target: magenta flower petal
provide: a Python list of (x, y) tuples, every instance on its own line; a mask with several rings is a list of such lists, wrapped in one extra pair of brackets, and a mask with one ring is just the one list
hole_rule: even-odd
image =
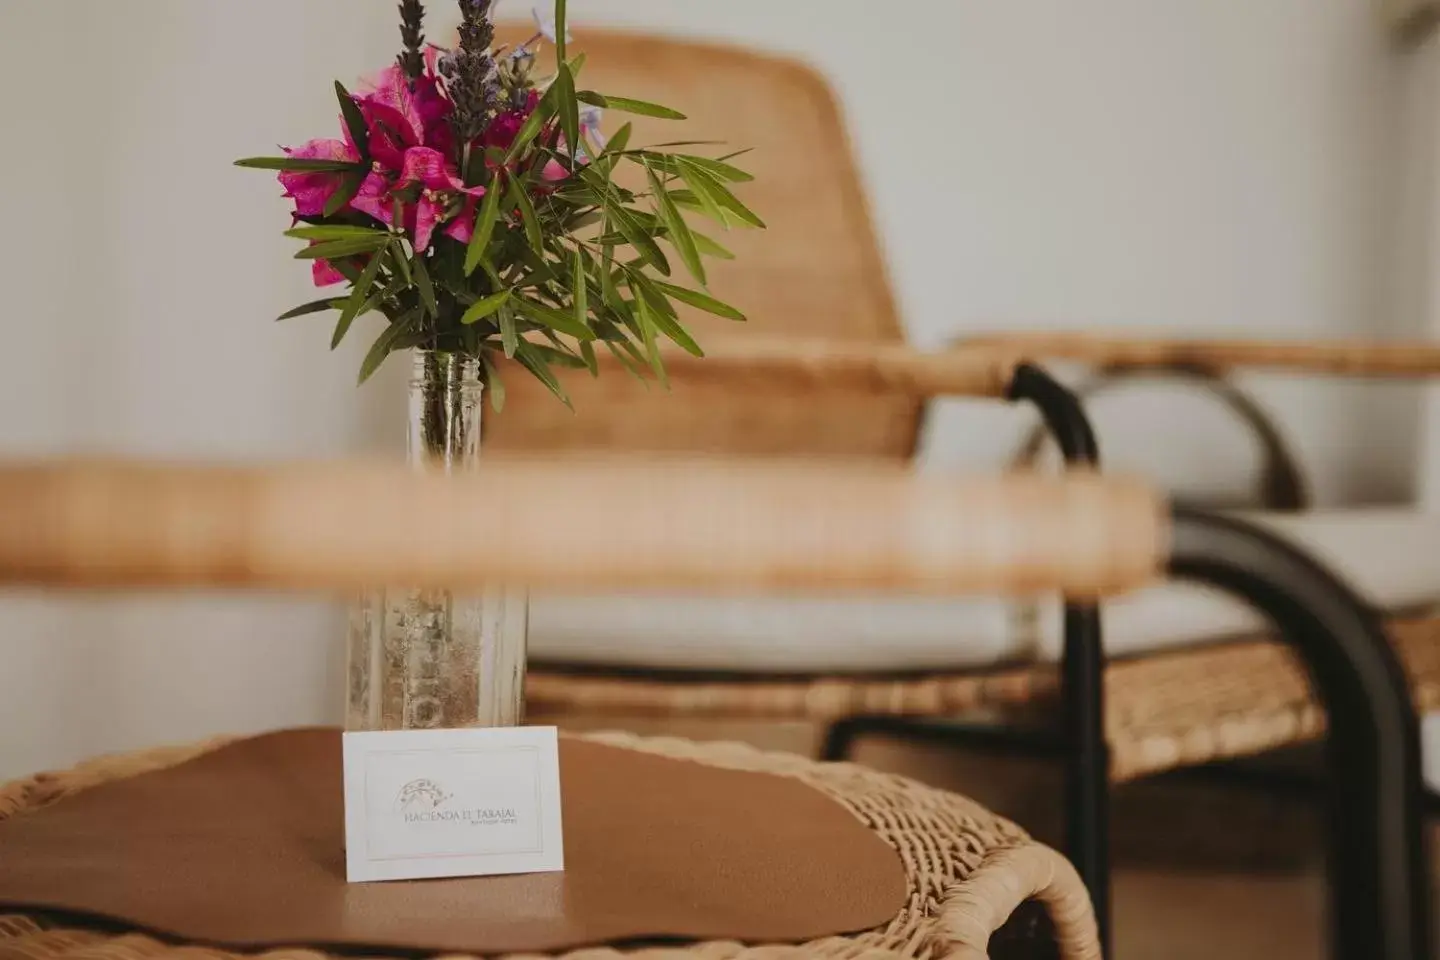
[(444, 212), (444, 206), (427, 194), (421, 197), (415, 208), (413, 229), (413, 244), (417, 253), (423, 253), (430, 248), (434, 232)]
[(445, 155), (437, 150), (426, 147), (415, 147), (406, 151), (399, 181), (403, 184), (421, 183), (427, 190), (459, 190), (464, 185), (449, 167)]
[(372, 172), (363, 183), (356, 197), (352, 200), (351, 205), (354, 209), (370, 216), (388, 226), (394, 226), (394, 207), (390, 183), (384, 176)]
[(335, 285), (346, 281), (345, 276), (335, 269), (329, 261), (321, 260), (313, 261), (312, 272), (315, 287), (325, 287)]
[[(341, 174), (322, 172), (281, 172), (278, 179), (285, 189), (285, 196), (295, 200), (297, 216), (318, 216), (323, 213), (325, 205), (339, 188), (342, 178)], [(356, 162), (360, 157), (352, 146), (342, 140), (320, 139), (311, 141), (297, 148), (285, 150), (287, 155), (299, 159), (311, 159)]]

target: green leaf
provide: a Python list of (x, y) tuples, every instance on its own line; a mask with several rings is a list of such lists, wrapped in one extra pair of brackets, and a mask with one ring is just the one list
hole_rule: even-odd
[(384, 230), (348, 225), (317, 225), (300, 227), (286, 231), (284, 235), (290, 238), (320, 241), (352, 239), (361, 239), (388, 240), (389, 234)]
[(508, 288), (477, 301), (468, 308), (461, 319), (461, 324), (466, 326), (474, 324), (493, 315), (510, 300), (512, 293)]
[(566, 66), (567, 38), (566, 24), (567, 18), (567, 0), (555, 0), (555, 22), (556, 50), (557, 58), (563, 70)]
[[(422, 302), (426, 310), (431, 317), (439, 317), (439, 307), (434, 286), (425, 263), (423, 255), (417, 255), (412, 263), (415, 285), (420, 294)], [(398, 256), (405, 256), (402, 249)]]
[(636, 311), (649, 365), (663, 384), (668, 385), (668, 379), (658, 347), (658, 331), (653, 313), (645, 298), (632, 285), (632, 290), (635, 294)]
[(335, 172), (368, 171), (368, 165), (353, 162), (287, 157), (256, 157), (235, 161), (234, 165), (243, 168), (269, 170), (288, 172)]
[(389, 244), (388, 234), (372, 238), (361, 238), (337, 240), (317, 243), (296, 253), (294, 258), (304, 260), (324, 259), (331, 260), (375, 252)]
[(414, 283), (414, 279), (409, 260), (402, 248), (394, 258), (394, 263), (400, 278), (403, 282), (404, 288), (408, 288)]
[[(677, 167), (686, 183), (692, 188), (687, 191), (672, 191), (670, 195), (673, 202), (681, 206), (700, 211), (728, 230), (730, 225), (729, 219), (714, 194), (697, 186), (686, 174), (686, 167), (677, 163)], [(695, 175), (694, 168), (688, 168)]]
[(587, 326), (588, 306), (588, 289), (584, 261), (581, 249), (577, 247), (573, 254), (572, 290), (576, 323), (583, 327)]
[(729, 260), (735, 260), (735, 254), (708, 236), (692, 230), (692, 235), (701, 253), (718, 259)]
[(585, 91), (576, 95), (580, 101), (588, 104), (621, 112), (669, 120), (687, 120), (686, 115), (669, 108), (642, 100), (608, 95), (601, 95), (592, 91)]
[(598, 360), (592, 344), (588, 341), (581, 341), (579, 345), (583, 361), (593, 377), (598, 377), (599, 373)]
[(363, 385), (380, 367), (396, 345), (420, 316), (420, 310), (417, 308), (412, 310), (383, 331), (369, 350), (362, 364), (358, 382)]
[(315, 301), (293, 308), (276, 318), (277, 322), (326, 311), (336, 309), (335, 303), (344, 304), (345, 300), (338, 300), (330, 298)]
[(497, 172), (488, 189), (477, 218), (477, 223), (467, 253), (464, 272), (467, 277), (472, 275), (483, 259), (494, 231), (498, 216), (500, 196), (502, 192), (499, 188), (501, 174)]
[(620, 232), (642, 258), (654, 266), (663, 275), (668, 276), (672, 273), (669, 263), (654, 240), (641, 226), (630, 211), (611, 198), (607, 198), (605, 206), (611, 218)]
[(569, 408), (574, 409), (571, 401), (549, 367), (545, 358), (527, 341), (521, 340), (518, 345), (516, 359), (543, 383), (559, 399)]
[(648, 386), (649, 382), (643, 373), (644, 365), (643, 358), (637, 358), (633, 356), (634, 348), (627, 340), (623, 342), (624, 351), (617, 343), (606, 340), (604, 344), (607, 348), (630, 374)]
[(351, 140), (359, 150), (362, 162), (367, 165), (370, 163), (369, 136), (369, 128), (359, 107), (344, 85), (337, 81), (334, 86), (341, 108), (343, 119), (350, 135)]
[(570, 60), (570, 65), (572, 76), (578, 78), (588, 58), (586, 53), (583, 51)]
[(519, 336), (514, 309), (507, 305), (499, 310), (499, 328), (501, 333), (504, 355), (508, 358), (513, 359), (519, 346)]
[(659, 214), (668, 229), (670, 242), (674, 245), (692, 276), (703, 286), (707, 281), (704, 265), (695, 240), (686, 222), (655, 171), (647, 163), (646, 170)]
[(707, 196), (711, 202), (737, 217), (742, 221), (756, 228), (764, 229), (766, 224), (735, 197), (733, 193), (705, 169), (684, 158), (677, 158), (684, 180), (705, 204)]
[(530, 320), (580, 340), (593, 340), (597, 337), (587, 324), (578, 321), (570, 314), (522, 297), (516, 297), (514, 302), (517, 309)]
[(525, 121), (505, 155), (503, 166), (508, 166), (515, 158), (519, 157), (535, 138), (555, 113), (557, 93), (553, 83), (540, 101), (536, 108)]
[(378, 254), (372, 257), (356, 284), (338, 321), (332, 338), (331, 349), (336, 350), (347, 334), (355, 318), (360, 315), (385, 259), (385, 254)]
[(544, 239), (533, 203), (520, 180), (516, 178), (509, 181), (509, 195), (513, 203), (519, 208), (527, 239), (532, 249), (543, 256), (544, 250)]
[(487, 389), (490, 395), (492, 408), (497, 414), (503, 412), (506, 400), (506, 391), (503, 381), (490, 356), (490, 350), (481, 351), (480, 357), (484, 369)]
[(719, 179), (732, 182), (750, 182), (755, 179), (753, 175), (732, 165), (719, 160), (703, 157), (688, 155), (680, 155), (674, 158), (678, 161), (685, 161), (701, 168)]
[[(553, 82), (560, 125), (567, 145), (572, 153), (580, 143), (580, 126), (577, 100), (573, 76), (568, 65), (563, 62), (563, 54), (561, 54), (562, 61)], [(563, 37), (563, 27), (559, 27), (560, 33), (556, 35)]]
[(748, 319), (741, 311), (706, 294), (659, 281), (652, 281), (657, 288), (670, 297), (715, 315), (729, 319), (743, 322)]
[(329, 217), (334, 216), (346, 208), (357, 197), (368, 175), (362, 171), (354, 171), (345, 174), (342, 178), (339, 186), (327, 201), (322, 211), (324, 216)]

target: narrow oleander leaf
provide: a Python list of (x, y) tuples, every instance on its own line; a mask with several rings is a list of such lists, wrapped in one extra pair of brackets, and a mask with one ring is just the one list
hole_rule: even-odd
[(377, 254), (372, 257), (355, 286), (338, 321), (332, 337), (331, 350), (337, 349), (347, 334), (352, 324), (366, 306), (368, 298), (386, 258), (384, 254)]
[(525, 121), (505, 155), (503, 165), (507, 166), (523, 153), (544, 127), (555, 115), (558, 94), (553, 83), (543, 96), (536, 108)]
[(625, 113), (669, 120), (683, 120), (688, 119), (685, 114), (667, 107), (638, 99), (597, 94), (592, 91), (586, 91), (577, 95), (581, 102)]
[(407, 289), (413, 285), (415, 281), (409, 259), (403, 249), (397, 249), (393, 259), (397, 274), (403, 285), (400, 289)]
[(564, 66), (567, 59), (567, 11), (568, 5), (567, 0), (555, 0), (554, 16), (556, 52), (559, 63)]
[(648, 363), (660, 381), (668, 386), (668, 379), (659, 350), (658, 341), (659, 329), (656, 324), (654, 314), (648, 302), (641, 292), (632, 275), (626, 275), (634, 297), (635, 313), (643, 340)]
[(671, 191), (671, 198), (677, 205), (700, 211), (728, 230), (730, 225), (730, 220), (715, 195), (708, 187), (703, 170), (677, 161), (677, 167), (683, 180), (690, 189), (685, 191)]
[(347, 161), (341, 161), (297, 158), (293, 157), (254, 157), (235, 161), (233, 165), (244, 168), (290, 172), (308, 172), (312, 173), (333, 172), (352, 172), (368, 170), (368, 165)]
[(531, 248), (537, 253), (543, 255), (545, 251), (544, 238), (533, 203), (520, 179), (516, 178), (510, 180), (509, 195), (513, 204), (519, 209), (525, 233)]
[(501, 175), (497, 173), (486, 194), (477, 217), (477, 222), (467, 252), (464, 272), (467, 277), (472, 276), (483, 260), (494, 232), (498, 218), (500, 198), (503, 192), (500, 182)]
[(508, 303), (512, 295), (511, 290), (505, 289), (477, 301), (468, 308), (461, 318), (461, 325), (469, 326), (492, 316)]
[(344, 299), (337, 300), (332, 298), (328, 298), (311, 302), (294, 308), (282, 314), (276, 318), (277, 322), (336, 309), (336, 304), (340, 304), (341, 310), (346, 302)]
[(570, 59), (570, 68), (573, 77), (578, 78), (588, 58), (586, 52), (582, 52)]
[(573, 404), (549, 366), (545, 357), (528, 341), (520, 340), (515, 358), (544, 384), (549, 390), (569, 408), (573, 410)]
[(605, 346), (630, 374), (649, 388), (649, 380), (644, 374), (645, 364), (642, 357), (638, 362), (631, 354), (634, 350), (633, 345), (626, 340), (623, 345), (625, 349), (615, 342), (607, 340)]
[(294, 258), (304, 260), (324, 259), (329, 260), (377, 252), (389, 243), (388, 235), (378, 234), (372, 238), (356, 238), (321, 242), (297, 252)]
[(750, 210), (722, 183), (705, 169), (683, 158), (677, 158), (685, 182), (697, 195), (703, 203), (713, 203), (742, 222), (756, 228), (764, 229), (766, 225), (763, 220)]
[(660, 217), (668, 230), (668, 238), (679, 253), (684, 264), (696, 281), (703, 286), (708, 282), (704, 265), (697, 245), (688, 225), (653, 168), (646, 164), (646, 171)]
[(569, 150), (574, 153), (580, 143), (580, 127), (578, 105), (573, 77), (569, 65), (562, 61), (553, 82), (556, 89), (556, 105), (560, 126)]
[(323, 241), (354, 239), (372, 239), (378, 241), (388, 239), (389, 235), (387, 231), (351, 225), (314, 225), (294, 228), (285, 232), (285, 236), (296, 239)]
[(370, 164), (369, 129), (363, 114), (358, 105), (343, 84), (337, 81), (335, 88), (342, 112), (342, 116), (353, 143), (360, 153), (362, 164)]
[(581, 341), (579, 346), (582, 358), (592, 377), (598, 378), (599, 372), (598, 360), (593, 345), (588, 341)]
[(756, 179), (753, 175), (735, 166), (720, 160), (690, 155), (677, 155), (674, 160), (687, 162), (701, 168), (721, 180), (733, 182), (750, 182)]
[[(414, 282), (426, 311), (432, 317), (439, 317), (439, 307), (436, 293), (423, 256), (417, 255), (412, 263), (414, 278)], [(400, 256), (404, 255), (402, 250)]]
[(699, 250), (702, 254), (719, 259), (728, 260), (736, 259), (735, 254), (712, 238), (696, 231), (692, 230), (692, 234)]
[(411, 327), (422, 315), (417, 307), (392, 324), (383, 331), (372, 345), (362, 363), (358, 382), (363, 385), (380, 367), (403, 337), (409, 333)]
[(589, 310), (588, 299), (588, 292), (584, 260), (582, 250), (577, 247), (573, 254), (572, 271), (572, 285), (573, 305), (576, 321), (579, 326), (586, 327)]
[(586, 323), (577, 321), (571, 313), (555, 309), (523, 297), (515, 297), (514, 303), (517, 310), (532, 321), (579, 340), (595, 340), (596, 336)]
[(508, 304), (499, 309), (499, 325), (504, 353), (507, 359), (513, 359), (519, 347), (519, 335), (515, 312)]
[(606, 148), (606, 153), (620, 153), (627, 149), (633, 134), (633, 124), (628, 122), (620, 127), (611, 138)]
[(611, 199), (607, 198), (606, 205), (607, 212), (620, 232), (641, 257), (663, 275), (668, 276), (672, 273), (668, 260), (650, 234), (633, 215), (631, 211)]
[(506, 390), (503, 380), (490, 356), (491, 351), (485, 349), (480, 355), (486, 381), (486, 388), (490, 396), (492, 409), (498, 414), (503, 412), (506, 401)]
[(657, 288), (670, 297), (715, 315), (744, 323), (748, 318), (741, 311), (707, 294), (659, 281), (651, 281)]
[(359, 171), (343, 174), (340, 185), (327, 201), (323, 209), (323, 215), (327, 217), (334, 216), (342, 211), (357, 197), (367, 178), (367, 174)]

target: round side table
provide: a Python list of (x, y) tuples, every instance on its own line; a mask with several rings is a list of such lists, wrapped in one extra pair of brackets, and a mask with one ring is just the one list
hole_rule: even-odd
[[(617, 960), (623, 956), (649, 960), (786, 960), (815, 957), (830, 960), (1041, 960), (1100, 960), (1094, 913), (1078, 876), (1063, 857), (965, 797), (850, 764), (820, 764), (798, 756), (761, 751), (739, 744), (703, 744), (675, 739), (653, 739), (605, 733), (586, 738), (606, 744), (735, 769), (772, 773), (801, 780), (844, 806), (900, 854), (909, 883), (909, 903), (886, 927), (855, 936), (830, 938), (799, 945), (752, 945), (718, 942), (628, 950), (597, 948), (570, 954), (568, 960)], [(164, 942), (139, 934), (76, 928), (40, 917), (0, 916), (0, 960), (239, 960), (240, 955)], [(43, 774), (0, 787), (0, 819), (17, 816), (98, 784), (181, 763), (219, 745), (211, 742), (96, 759), (64, 772)], [(258, 955), (268, 960), (326, 960), (321, 952), (285, 950)]]

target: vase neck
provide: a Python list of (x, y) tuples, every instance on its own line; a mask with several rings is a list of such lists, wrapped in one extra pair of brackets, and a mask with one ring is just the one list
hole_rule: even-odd
[(457, 354), (432, 351), (414, 351), (409, 391), (408, 454), (412, 466), (440, 468), (448, 472), (473, 469), (479, 460), (484, 387), (478, 361)]

